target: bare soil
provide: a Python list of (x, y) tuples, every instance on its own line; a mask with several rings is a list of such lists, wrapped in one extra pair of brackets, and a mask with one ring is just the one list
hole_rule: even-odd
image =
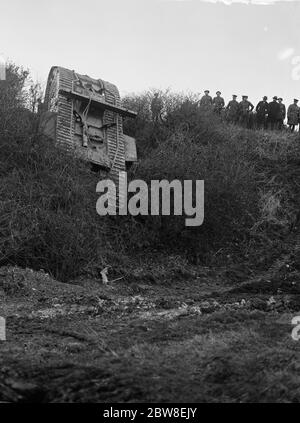
[(300, 402), (300, 343), (291, 338), (293, 316), (300, 315), (300, 282), (297, 272), (271, 279), (264, 277), (231, 283), (228, 273), (201, 267), (194, 268), (192, 273), (154, 282), (142, 277), (116, 281), (104, 286), (101, 280), (82, 278), (71, 284), (57, 282), (42, 271), (9, 267), (2, 267), (0, 271), (0, 315), (6, 318), (8, 340), (0, 342), (0, 402), (7, 402), (199, 402)]

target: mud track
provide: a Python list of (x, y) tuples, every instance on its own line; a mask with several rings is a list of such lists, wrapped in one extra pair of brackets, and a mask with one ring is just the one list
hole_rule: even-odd
[(1, 268), (0, 273), (0, 314), (7, 319), (7, 341), (0, 343), (0, 402), (247, 402), (299, 402), (300, 396), (300, 343), (291, 338), (291, 319), (300, 313), (300, 283), (293, 270), (278, 278), (249, 280), (237, 285), (227, 283), (222, 273), (212, 273), (207, 268), (199, 269), (199, 276), (155, 285), (141, 281), (131, 283), (120, 281), (105, 286), (98, 280), (83, 280), (71, 285), (57, 282), (45, 273), (15, 268)]

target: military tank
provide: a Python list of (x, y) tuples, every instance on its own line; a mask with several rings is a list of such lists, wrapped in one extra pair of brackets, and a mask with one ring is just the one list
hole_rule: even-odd
[(94, 79), (86, 75), (82, 75), (62, 67), (54, 66), (50, 71), (47, 83), (44, 102), (42, 106), (40, 125), (41, 131), (55, 142), (84, 160), (93, 164), (94, 168), (103, 170), (117, 184), (120, 172), (124, 171), (137, 161), (136, 140), (123, 133), (123, 117), (136, 118), (135, 112), (122, 107), (119, 92), (115, 85), (100, 79)]

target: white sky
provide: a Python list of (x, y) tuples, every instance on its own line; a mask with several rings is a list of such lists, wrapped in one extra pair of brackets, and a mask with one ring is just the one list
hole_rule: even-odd
[(273, 5), (259, 5), (253, 3), (272, 3), (268, 0), (45, 0), (1, 0), (0, 53), (14, 61), (31, 69), (34, 77), (44, 82), (52, 65), (60, 65), (94, 77), (104, 79), (116, 84), (122, 93), (137, 92), (153, 87), (164, 89), (169, 87), (175, 90), (189, 90), (200, 93), (207, 88), (213, 93), (220, 89), (227, 102), (233, 93), (249, 95), (249, 99), (255, 102), (265, 95), (271, 96), (275, 95), (282, 96), (287, 104), (295, 97), (300, 97), (300, 1), (272, 0)]

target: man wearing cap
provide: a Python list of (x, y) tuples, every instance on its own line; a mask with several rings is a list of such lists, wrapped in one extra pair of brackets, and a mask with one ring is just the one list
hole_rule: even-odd
[(225, 105), (225, 101), (224, 100), (221, 96), (221, 92), (219, 91), (216, 92), (216, 97), (214, 97), (213, 102), (213, 109), (217, 114), (221, 114), (221, 112), (223, 109)]
[(163, 102), (158, 92), (155, 92), (152, 100), (151, 105), (152, 118), (153, 122), (158, 123), (159, 121), (162, 122), (162, 115), (161, 117), (163, 106)]
[(229, 102), (226, 107), (227, 116), (227, 120), (231, 123), (235, 124), (238, 122), (239, 114), (239, 104), (237, 100), (237, 95), (232, 95), (232, 100), (230, 101)]
[(283, 126), (285, 118), (286, 118), (286, 107), (283, 103), (283, 99), (282, 98), (278, 98), (278, 103), (280, 107), (280, 113), (278, 121), (278, 129), (281, 130)]
[(212, 98), (209, 94), (209, 90), (206, 90), (204, 91), (205, 95), (201, 98), (200, 103), (200, 107), (203, 109), (207, 110), (211, 108), (213, 102)]
[(265, 129), (267, 129), (267, 121), (269, 110), (269, 105), (267, 101), (269, 99), (265, 96), (264, 96), (262, 101), (259, 102), (256, 107), (257, 117), (257, 125), (258, 129), (261, 129), (262, 127)]
[(273, 101), (269, 103), (269, 108), (268, 121), (270, 125), (270, 129), (272, 130), (277, 129), (278, 121), (280, 116), (281, 110), (278, 102), (276, 101), (278, 100), (277, 96), (273, 96)]
[(288, 124), (290, 127), (291, 132), (294, 132), (295, 128), (299, 123), (300, 115), (300, 110), (297, 104), (298, 103), (298, 99), (294, 99), (294, 103), (289, 106), (287, 114), (288, 122)]
[(248, 100), (248, 96), (244, 96), (246, 95), (242, 96), (242, 100), (239, 104), (239, 110), (240, 122), (243, 127), (248, 128), (249, 126), (250, 119), (250, 115), (254, 108), (254, 105), (249, 101)]

